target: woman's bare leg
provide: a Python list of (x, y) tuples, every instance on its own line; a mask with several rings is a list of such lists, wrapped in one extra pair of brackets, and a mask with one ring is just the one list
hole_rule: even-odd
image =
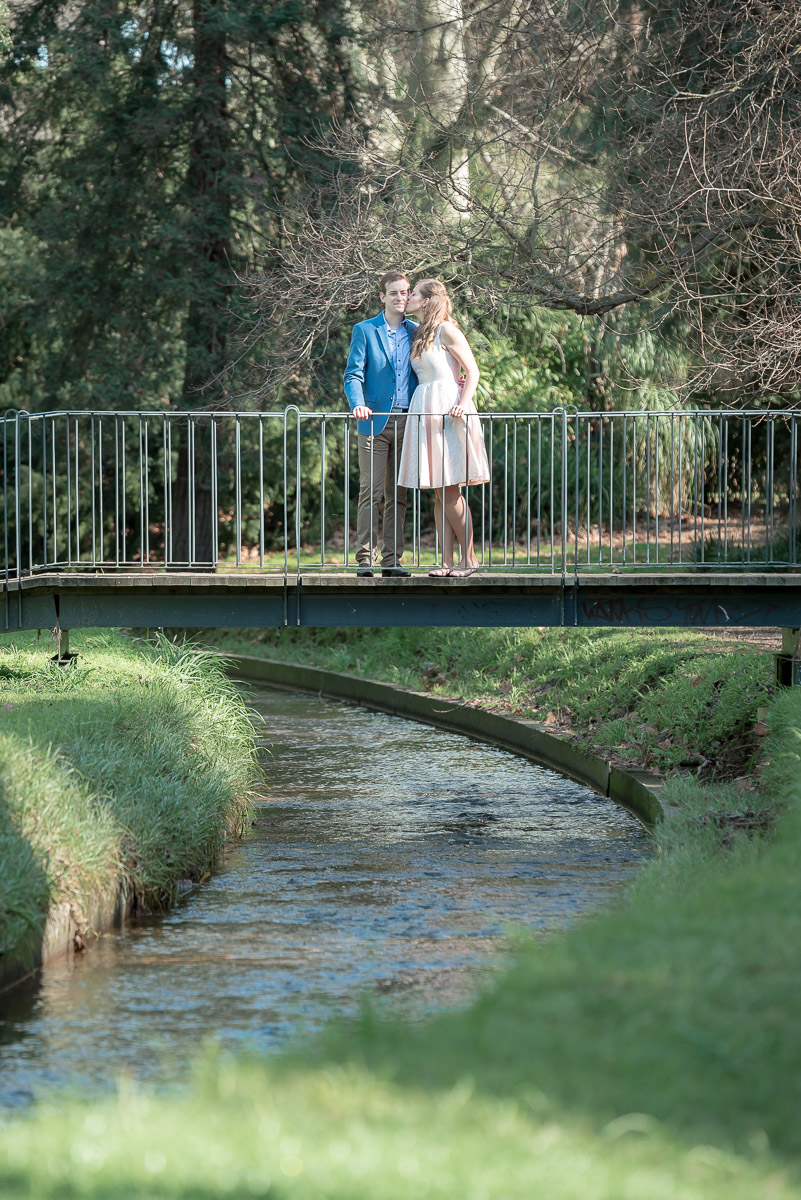
[[(435, 489), (434, 494), (435, 521), (444, 567), (451, 568), (453, 564), (454, 538), (454, 531), (447, 517), (443, 528), (443, 507), (442, 502), (443, 496), (442, 489)], [(450, 489), (445, 489), (447, 512), (447, 496)]]
[(461, 567), (477, 568), (478, 564), (474, 549), (474, 544), (472, 518), (465, 499), (458, 486), (445, 487), (445, 500), (444, 505), (446, 522), (451, 531), (451, 548), (450, 563), (453, 558), (453, 538), (457, 539), (461, 552)]

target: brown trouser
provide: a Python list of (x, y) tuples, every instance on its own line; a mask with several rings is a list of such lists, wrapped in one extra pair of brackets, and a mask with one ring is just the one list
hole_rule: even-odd
[(378, 560), (378, 552), (380, 504), (383, 498), (383, 520), (381, 528), (381, 567), (385, 568), (399, 565), (404, 546), (404, 525), (407, 493), (406, 488), (397, 486), (396, 482), (406, 422), (406, 414), (391, 414), (383, 431), (376, 435), (358, 435), (358, 446), (360, 478), (356, 539), (356, 559), (359, 564), (375, 565)]

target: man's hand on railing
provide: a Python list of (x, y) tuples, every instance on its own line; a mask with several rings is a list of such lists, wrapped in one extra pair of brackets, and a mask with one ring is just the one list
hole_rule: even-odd
[(352, 410), (352, 415), (358, 420), (368, 420), (372, 415), (372, 410), (365, 405), (357, 405)]

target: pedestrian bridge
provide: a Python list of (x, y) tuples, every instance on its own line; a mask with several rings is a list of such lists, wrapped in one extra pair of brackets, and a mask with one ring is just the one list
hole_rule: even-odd
[(3, 627), (7, 630), (99, 626), (244, 626), (539, 625), (620, 626), (801, 625), (801, 573), (798, 568), (798, 411), (738, 411), (486, 413), (479, 415), (491, 465), (491, 483), (466, 489), (481, 567), (468, 579), (433, 579), (426, 573), (439, 559), (430, 493), (411, 493), (403, 561), (411, 577), (356, 579), (353, 538), (359, 481), (353, 421), (343, 413), (301, 412), (295, 407), (272, 413), (91, 412), (7, 413), (2, 420)]

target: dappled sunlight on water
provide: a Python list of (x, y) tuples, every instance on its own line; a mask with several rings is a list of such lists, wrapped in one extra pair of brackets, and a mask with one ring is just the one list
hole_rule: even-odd
[(264, 720), (266, 788), (251, 836), (228, 851), (223, 869), (164, 918), (146, 918), (99, 939), (84, 956), (47, 967), (32, 998), (18, 995), (0, 1023), (0, 1105), (24, 1104), (48, 1085), (107, 1088), (123, 1073), (163, 1083), (183, 1073), (205, 1038), (215, 1036), (224, 1046), (274, 1051), (294, 1036), (308, 1036), (333, 1013), (355, 1014), (363, 991), (413, 1018), (466, 999), (498, 961), (504, 932), (515, 926), (550, 931), (613, 897), (650, 851), (650, 839), (635, 819), (603, 797), (504, 751), (404, 720), (302, 695), (259, 689), (248, 696)]

